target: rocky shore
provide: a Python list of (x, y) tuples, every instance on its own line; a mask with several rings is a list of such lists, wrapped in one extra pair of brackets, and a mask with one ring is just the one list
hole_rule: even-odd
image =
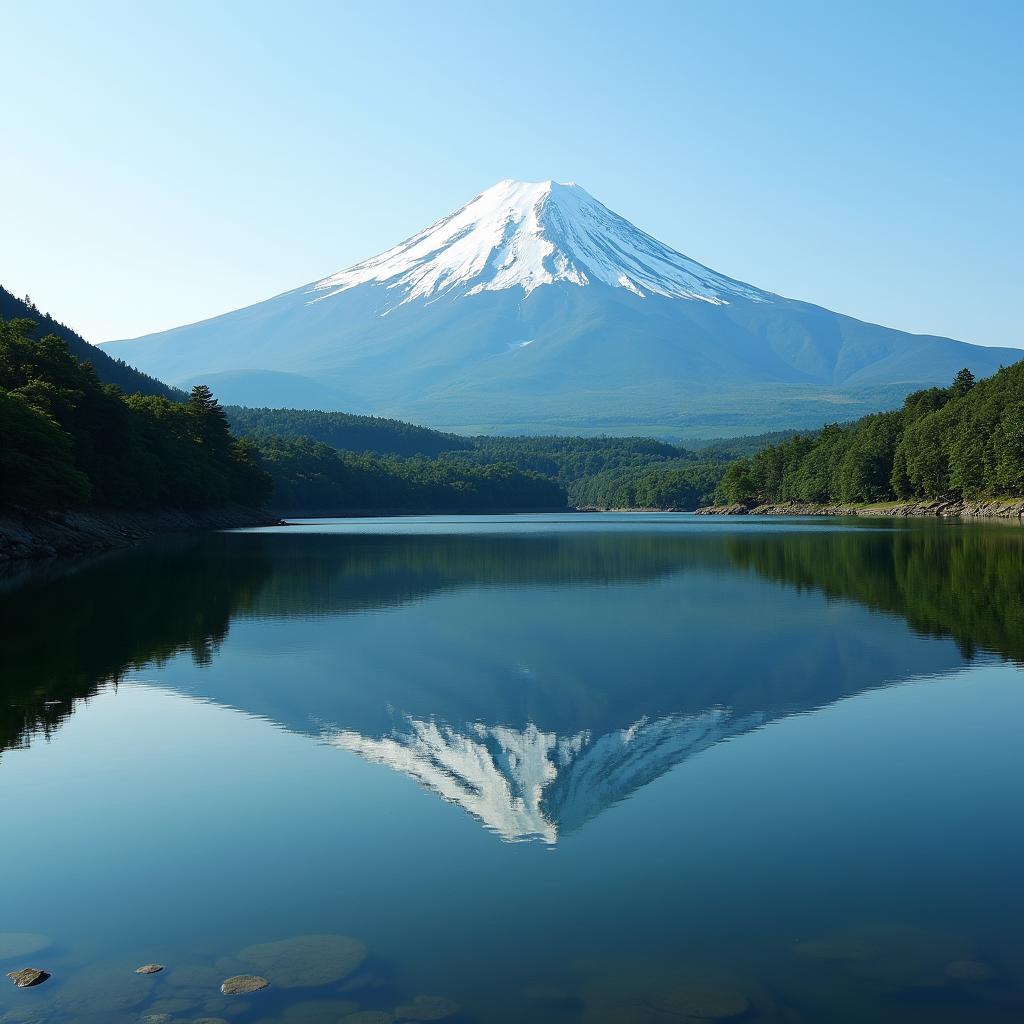
[(193, 511), (167, 510), (156, 512), (107, 511), (30, 513), (0, 516), (0, 563), (94, 553), (130, 545), (156, 535), (190, 531), (277, 524), (280, 519), (261, 511), (239, 506), (229, 507)]
[(1021, 521), (1024, 511), (1024, 498), (981, 500), (947, 499), (859, 504), (823, 504), (790, 502), (770, 503), (747, 502), (696, 509), (696, 515), (815, 516), (861, 516), (978, 518)]

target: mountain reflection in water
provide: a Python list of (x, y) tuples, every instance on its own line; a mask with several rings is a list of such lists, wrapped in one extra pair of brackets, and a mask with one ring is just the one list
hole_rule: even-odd
[[(1016, 531), (926, 523), (874, 528), (728, 528), (691, 523), (666, 531), (635, 521), (626, 528), (567, 532), (427, 535), (278, 532), (226, 534), (183, 540), (9, 580), (0, 595), (5, 637), (0, 742), (7, 749), (46, 735), (100, 688), (132, 674), (161, 683), (261, 717), (408, 775), (506, 840), (556, 840), (700, 751), (788, 714), (805, 712), (871, 688), (957, 669), (976, 656), (1024, 659), (1024, 541)], [(242, 673), (231, 666), (235, 646), (257, 656)], [(444, 618), (431, 617), (432, 602), (448, 595)]]

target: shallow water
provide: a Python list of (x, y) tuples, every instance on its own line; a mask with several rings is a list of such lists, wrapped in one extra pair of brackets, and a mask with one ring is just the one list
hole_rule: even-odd
[[(520, 1021), (1010, 1022), (1024, 1019), (1023, 761), (1024, 535), (1019, 529), (926, 522), (698, 519), (687, 515), (601, 515), (321, 521), (188, 539), (1, 579), (0, 799), (4, 808), (0, 969), (43, 968), (53, 976), (35, 989), (0, 988), (0, 1021), (137, 1021), (147, 1017), (326, 1024), (369, 1009), (385, 1020)], [(254, 944), (318, 934), (354, 936), (369, 952), (354, 968), (314, 942), (302, 948), (299, 967), (245, 951)], [(265, 973), (271, 987), (252, 996), (220, 997), (219, 981), (236, 973)], [(9, 932), (45, 936), (23, 953)], [(132, 972), (148, 961), (168, 968), (147, 978)]]

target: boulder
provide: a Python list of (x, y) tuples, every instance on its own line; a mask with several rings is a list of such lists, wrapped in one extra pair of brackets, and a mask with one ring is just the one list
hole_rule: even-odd
[(265, 978), (255, 975), (236, 975), (223, 981), (220, 987), (221, 992), (225, 995), (236, 995), (247, 994), (259, 991), (268, 987), (269, 983)]
[(41, 984), (50, 978), (50, 974), (42, 970), (33, 968), (25, 968), (20, 970), (8, 973), (7, 976), (16, 987), (23, 988), (28, 988)]

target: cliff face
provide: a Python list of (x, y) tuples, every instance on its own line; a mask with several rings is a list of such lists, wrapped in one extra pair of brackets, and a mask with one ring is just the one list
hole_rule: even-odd
[(695, 510), (695, 515), (858, 516), (985, 518), (1020, 521), (1024, 513), (1024, 498), (975, 500), (950, 498), (942, 499), (865, 504), (761, 503), (749, 502), (718, 506), (710, 506)]

